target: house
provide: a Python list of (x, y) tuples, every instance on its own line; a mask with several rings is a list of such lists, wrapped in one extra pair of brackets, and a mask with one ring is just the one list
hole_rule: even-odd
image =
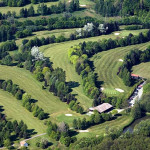
[(23, 147), (28, 147), (28, 143), (24, 142), (26, 141), (22, 141), (21, 140), (20, 145), (21, 147), (25, 146)]
[(89, 108), (90, 111), (92, 111), (96, 110), (100, 113), (107, 112), (111, 110), (112, 110), (113, 106), (111, 104), (107, 103), (104, 103), (95, 107)]
[(139, 75), (133, 74), (131, 74), (131, 77), (134, 79), (139, 79), (140, 78)]

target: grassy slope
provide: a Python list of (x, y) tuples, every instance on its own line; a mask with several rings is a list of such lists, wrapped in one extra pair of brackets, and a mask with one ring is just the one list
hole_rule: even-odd
[[(72, 119), (71, 117), (67, 117), (64, 115), (70, 113), (74, 116), (80, 117), (82, 118), (83, 116), (74, 112), (69, 109), (67, 104), (60, 101), (60, 100), (47, 90), (42, 90), (42, 83), (38, 82), (30, 72), (24, 69), (21, 69), (17, 67), (1, 66), (0, 64), (0, 68), (1, 72), (0, 75), (0, 79), (12, 79), (14, 83), (18, 84), (18, 85), (34, 98), (36, 100), (38, 100), (37, 104), (44, 109), (44, 111), (50, 114), (50, 117), (53, 121), (60, 122), (64, 121), (68, 123), (72, 123)], [(9, 109), (10, 105), (5, 106), (5, 105), (3, 106), (8, 108), (6, 109)], [(14, 115), (15, 117), (15, 114), (11, 114)]]
[(114, 120), (105, 122), (101, 124), (97, 125), (94, 126), (88, 129), (90, 131), (86, 133), (79, 133), (77, 136), (78, 140), (79, 139), (83, 137), (91, 137), (99, 135), (105, 135), (106, 133), (106, 127), (112, 129), (122, 129), (126, 126), (132, 122), (132, 120), (131, 116), (127, 115), (123, 115)]
[(74, 29), (58, 29), (50, 31), (47, 30), (43, 31), (33, 32), (33, 35), (32, 36), (28, 36), (28, 37), (16, 40), (16, 44), (19, 45), (21, 45), (23, 39), (27, 39), (30, 40), (36, 37), (40, 38), (44, 37), (44, 38), (54, 35), (57, 37), (61, 35), (66, 36), (64, 37), (69, 37), (70, 34), (75, 32), (77, 28), (72, 28)]
[[(147, 43), (130, 46), (118, 48), (107, 51), (102, 52), (97, 54), (98, 55), (94, 55), (92, 59), (96, 68), (95, 67), (95, 72), (98, 73), (98, 80), (100, 81), (104, 81), (104, 83), (102, 86), (106, 89), (103, 91), (107, 94), (111, 94), (115, 95), (116, 94), (120, 95), (121, 94), (114, 89), (115, 88), (120, 88), (124, 90), (126, 92), (122, 94), (126, 94), (130, 88), (125, 86), (123, 83), (123, 82), (117, 75), (117, 73), (119, 66), (123, 63), (117, 60), (122, 59), (123, 59), (126, 54), (131, 50), (137, 48), (142, 49), (140, 50), (145, 50), (150, 44), (150, 42), (147, 42)], [(144, 72), (144, 69), (143, 70)]]
[[(109, 35), (101, 35), (103, 36), (89, 38), (76, 40), (72, 41), (69, 41), (61, 43), (52, 44), (40, 47), (40, 50), (43, 51), (45, 56), (50, 58), (53, 63), (54, 67), (60, 67), (64, 70), (66, 71), (67, 81), (74, 81), (79, 83), (80, 84), (81, 84), (81, 80), (80, 76), (78, 76), (74, 69), (73, 65), (70, 64), (68, 60), (67, 53), (68, 49), (72, 46), (81, 43), (79, 42), (88, 41), (96, 41), (101, 40), (105, 38), (106, 39), (111, 38), (113, 39), (117, 37), (122, 37), (127, 35), (130, 33), (136, 34), (136, 35), (140, 32), (145, 31), (147, 30), (140, 30), (138, 31), (119, 31), (120, 35), (118, 36), (114, 36), (114, 33), (113, 33)], [(92, 102), (93, 101), (86, 96), (85, 95), (83, 91), (82, 85), (80, 85), (80, 86), (73, 89), (73, 92), (76, 94), (78, 94), (77, 99), (82, 103), (80, 104), (84, 105), (86, 109), (87, 108), (91, 106)]]
[(43, 123), (43, 122), (34, 117), (33, 117), (32, 113), (31, 113), (28, 111), (22, 106), (20, 101), (19, 101), (9, 93), (5, 91), (1, 90), (0, 91), (0, 105), (5, 106), (3, 107), (4, 111), (3, 113), (6, 114), (6, 115), (8, 119), (12, 119), (12, 117), (14, 121), (15, 119), (19, 121), (22, 120), (27, 124), (29, 129), (35, 129), (36, 132), (40, 133), (44, 133), (46, 128)]
[[(5, 14), (9, 11), (13, 12), (14, 11), (15, 11), (17, 16), (18, 15), (20, 14), (20, 10), (23, 8), (27, 8), (27, 9), (32, 5), (34, 8), (35, 12), (37, 12), (37, 9), (39, 4), (33, 4), (35, 5), (31, 4), (29, 4), (23, 7), (7, 7), (9, 6), (5, 7), (0, 7), (0, 12), (5, 13)], [(49, 2), (45, 3), (48, 7), (52, 5), (54, 5), (58, 4), (58, 1), (54, 2)]]
[(133, 67), (133, 73), (138, 74), (138, 75), (148, 79), (150, 79), (150, 62), (146, 62), (148, 63), (142, 63)]

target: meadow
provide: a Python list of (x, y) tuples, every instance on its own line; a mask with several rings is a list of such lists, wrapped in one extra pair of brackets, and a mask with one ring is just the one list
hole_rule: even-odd
[[(150, 44), (150, 42), (146, 42), (148, 43), (134, 45), (130, 46), (117, 48), (109, 50), (110, 51), (105, 51), (97, 54), (93, 56), (91, 60), (94, 62), (95, 70), (95, 71), (98, 75), (98, 80), (103, 82), (104, 83), (100, 86), (104, 87), (104, 88), (103, 92), (109, 96), (115, 95), (118, 96), (123, 96), (127, 94), (128, 92), (132, 87), (129, 87), (125, 86), (121, 78), (120, 79), (118, 75), (117, 77), (118, 67), (123, 63), (118, 60), (120, 59), (124, 59), (124, 56), (129, 52), (132, 50), (136, 49), (145, 50)], [(125, 91), (124, 93), (120, 93), (115, 90), (115, 88), (119, 88)], [(145, 73), (144, 69), (143, 70)], [(141, 72), (140, 70), (139, 72)]]
[(133, 67), (132, 69), (134, 74), (136, 74), (144, 78), (149, 79), (150, 79), (150, 62), (145, 62), (147, 63), (142, 63)]
[[(71, 41), (61, 42), (63, 43), (58, 43), (47, 45), (40, 47), (40, 50), (45, 53), (43, 54), (47, 57), (50, 57), (50, 59), (53, 63), (54, 68), (59, 67), (66, 71), (66, 77), (67, 81), (72, 81), (76, 82), (80, 84), (78, 87), (73, 88), (73, 93), (76, 94), (77, 94), (78, 101), (86, 108), (87, 108), (91, 107), (92, 103), (92, 100), (86, 96), (84, 92), (81, 84), (82, 82), (80, 76), (76, 73), (74, 68), (72, 64), (69, 62), (67, 53), (69, 48), (74, 45), (76, 45), (84, 41), (97, 41), (105, 39), (112, 38), (113, 39), (118, 37), (119, 38), (123, 37), (131, 33), (135, 35), (137, 35), (141, 32), (144, 32), (148, 30), (146, 29), (142, 29), (144, 30), (132, 31), (127, 30), (129, 31), (124, 30), (122, 31), (116, 31), (120, 33), (120, 35), (119, 36), (115, 36), (114, 33), (107, 35), (103, 35), (101, 36), (88, 38)], [(114, 92), (114, 94), (119, 94), (119, 92), (112, 90), (110, 86), (110, 89), (108, 89), (109, 93)], [(121, 81), (121, 85), (124, 86), (120, 78), (119, 82), (120, 81)], [(100, 52), (99, 54), (101, 54)], [(127, 87), (126, 88), (127, 90)]]

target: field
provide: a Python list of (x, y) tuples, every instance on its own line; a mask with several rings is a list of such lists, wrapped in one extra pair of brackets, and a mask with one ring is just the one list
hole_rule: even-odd
[(50, 36), (55, 35), (57, 37), (61, 35), (62, 35), (68, 38), (70, 34), (75, 32), (77, 28), (72, 28), (74, 29), (58, 29), (49, 31), (47, 30), (35, 32), (34, 31), (32, 36), (28, 36), (28, 37), (16, 40), (16, 44), (19, 46), (20, 46), (23, 39), (27, 39), (30, 40), (36, 38), (34, 37), (42, 38), (42, 37), (46, 38)]
[(150, 79), (150, 62), (146, 62), (148, 63), (142, 63), (133, 67), (133, 73), (134, 73), (138, 75), (147, 79)]
[[(136, 35), (143, 31), (143, 32), (147, 30), (140, 30), (136, 32), (137, 31), (129, 31), (123, 30), (125, 31), (119, 31), (120, 35), (118, 36), (114, 36), (114, 33), (113, 33), (109, 35), (101, 35), (103, 36), (89, 38), (76, 40), (72, 41), (69, 41), (61, 43), (57, 43), (44, 46), (40, 47), (40, 50), (45, 53), (43, 54), (47, 57), (51, 57), (50, 58), (53, 63), (54, 68), (59, 67), (63, 68), (66, 72), (67, 81), (74, 81), (80, 84), (81, 84), (81, 79), (79, 75), (75, 72), (73, 65), (72, 66), (68, 60), (68, 56), (67, 54), (68, 50), (71, 46), (79, 44), (80, 42), (87, 41), (96, 41), (101, 40), (105, 38), (106, 39), (111, 38), (113, 39), (117, 37), (122, 37), (127, 35), (130, 33), (132, 33)], [(77, 94), (77, 97), (80, 103), (87, 108), (91, 107), (92, 102), (91, 98), (90, 100), (87, 96), (86, 97), (83, 91), (82, 85), (78, 85), (80, 86), (74, 88), (73, 91), (73, 93)], [(119, 94), (120, 93), (115, 91), (111, 89), (109, 90), (115, 94)], [(121, 79), (118, 81), (122, 82)], [(124, 86), (123, 82), (122, 85), (123, 86)], [(127, 90), (127, 87), (126, 88)]]
[(78, 137), (79, 139), (83, 137), (90, 137), (97, 136), (101, 136), (105, 135), (107, 130), (109, 129), (107, 128), (117, 130), (121, 129), (121, 130), (132, 122), (132, 120), (131, 116), (127, 115), (123, 115), (117, 118), (118, 119), (113, 120), (97, 125), (94, 126), (88, 129), (90, 131), (86, 133), (80, 133), (77, 135), (77, 139)]
[[(24, 69), (21, 69), (16, 67), (0, 66), (1, 73), (0, 74), (0, 79), (6, 79), (4, 80), (11, 79), (12, 79), (14, 83), (18, 84), (19, 85), (21, 89), (25, 90), (27, 93), (31, 95), (33, 99), (38, 100), (37, 104), (44, 109), (44, 111), (50, 114), (50, 118), (54, 121), (60, 122), (65, 121), (69, 123), (69, 124), (72, 123), (72, 118), (69, 118), (64, 115), (67, 114), (73, 114), (73, 116), (80, 117), (82, 118), (83, 116), (74, 112), (69, 109), (68, 110), (68, 105), (60, 101), (60, 100), (47, 90), (42, 90), (42, 83), (38, 82), (30, 72)], [(5, 105), (9, 103), (2, 103), (4, 107), (4, 109), (9, 110), (9, 109), (12, 110), (11, 105)], [(16, 112), (14, 111), (15, 112), (10, 114), (12, 115), (10, 117), (8, 113), (8, 117), (12, 118), (16, 118), (15, 117)], [(20, 106), (15, 110), (20, 110), (20, 107), (24, 109), (22, 106)], [(14, 97), (14, 103), (17, 102), (17, 101)], [(18, 114), (22, 115), (23, 113), (18, 112)], [(26, 114), (32, 116), (32, 113)], [(5, 93), (7, 93), (6, 91)]]
[[(116, 95), (116, 96), (120, 95), (124, 96), (123, 95), (127, 94), (127, 93), (131, 88), (125, 86), (121, 78), (118, 77), (117, 74), (119, 66), (123, 63), (119, 61), (119, 59), (123, 59), (126, 54), (131, 50), (138, 48), (142, 50), (145, 50), (150, 44), (150, 42), (147, 42), (147, 43), (135, 45), (124, 47), (113, 49), (99, 53), (93, 56), (94, 57), (90, 60), (94, 61), (95, 71), (98, 75), (98, 80), (104, 82), (101, 86), (104, 87), (104, 91), (102, 91), (108, 95)], [(124, 90), (126, 92), (122, 94), (121, 94), (115, 90), (115, 88), (119, 88)], [(145, 73), (144, 69), (143, 67), (143, 70)], [(139, 72), (141, 72), (140, 70)]]
[(0, 105), (5, 106), (1, 109), (4, 109), (4, 112), (3, 113), (7, 115), (8, 120), (13, 120), (11, 119), (15, 120), (15, 119), (19, 121), (23, 120), (28, 126), (29, 129), (35, 129), (35, 132), (42, 133), (46, 132), (45, 131), (46, 126), (43, 123), (43, 122), (34, 117), (33, 117), (32, 113), (31, 113), (24, 108), (21, 104), (21, 102), (14, 97), (9, 93), (2, 90), (0, 90)]
[[(21, 8), (22, 9), (23, 8), (27, 8), (27, 9), (31, 6), (33, 6), (36, 13), (37, 11), (37, 9), (39, 4), (33, 4), (35, 5), (29, 4), (23, 7), (0, 7), (0, 12), (5, 13), (5, 14), (9, 11), (13, 12), (14, 11), (15, 11), (17, 16), (19, 16)], [(59, 4), (58, 3), (58, 1), (54, 2), (48, 2), (45, 4), (49, 7), (53, 5)]]

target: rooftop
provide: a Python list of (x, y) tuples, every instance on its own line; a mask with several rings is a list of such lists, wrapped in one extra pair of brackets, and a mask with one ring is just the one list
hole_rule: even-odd
[(102, 104), (92, 108), (88, 108), (91, 110), (96, 110), (101, 113), (104, 112), (109, 109), (113, 107), (113, 106), (108, 103), (104, 103)]

